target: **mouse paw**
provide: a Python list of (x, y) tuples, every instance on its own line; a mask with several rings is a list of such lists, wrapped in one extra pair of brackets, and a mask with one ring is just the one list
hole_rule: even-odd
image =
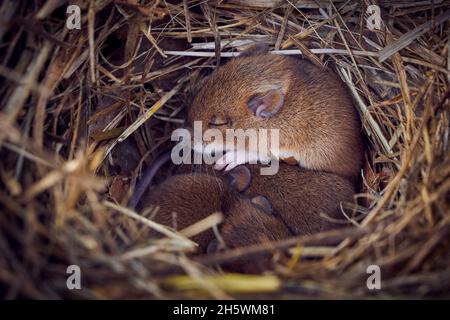
[(252, 152), (248, 152), (244, 150), (232, 150), (227, 152), (227, 153), (217, 160), (214, 166), (214, 169), (219, 170), (225, 169), (225, 171), (229, 171), (239, 165), (251, 162), (257, 162), (259, 158), (257, 153)]

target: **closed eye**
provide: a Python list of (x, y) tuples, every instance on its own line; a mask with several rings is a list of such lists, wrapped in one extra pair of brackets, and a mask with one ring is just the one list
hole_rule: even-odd
[(210, 120), (209, 123), (209, 125), (214, 126), (221, 126), (226, 125), (230, 123), (229, 119), (219, 116), (213, 115)]

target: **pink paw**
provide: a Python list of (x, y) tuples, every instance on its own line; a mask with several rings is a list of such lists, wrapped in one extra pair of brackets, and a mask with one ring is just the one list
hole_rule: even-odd
[(242, 151), (231, 150), (229, 151), (216, 161), (215, 166), (214, 164), (214, 169), (218, 170), (222, 170), (229, 171), (239, 165), (252, 162), (257, 164), (258, 159), (258, 155), (252, 152), (248, 152), (244, 150)]

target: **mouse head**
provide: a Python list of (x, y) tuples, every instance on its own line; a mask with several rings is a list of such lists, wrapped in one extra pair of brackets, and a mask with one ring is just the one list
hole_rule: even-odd
[[(255, 245), (270, 245), (270, 243), (290, 237), (290, 232), (283, 223), (272, 214), (272, 208), (267, 198), (263, 196), (257, 196), (250, 199), (246, 197), (242, 197), (231, 206), (228, 217), (224, 221), (220, 229), (221, 241), (214, 239), (207, 245), (206, 252), (209, 254), (215, 254), (227, 248), (230, 249), (240, 248)], [(272, 253), (268, 252), (264, 252), (257, 255), (247, 257), (244, 256), (221, 266), (228, 272), (251, 273), (261, 273), (262, 271), (272, 269), (273, 265)]]
[(210, 129), (219, 129), (225, 138), (227, 129), (249, 129), (270, 128), (271, 124), (275, 124), (274, 119), (278, 118), (283, 109), (292, 71), (286, 67), (282, 57), (269, 54), (266, 49), (259, 47), (253, 47), (242, 53), (240, 57), (232, 60), (220, 67), (207, 78), (188, 109), (188, 124), (192, 126), (195, 120), (201, 122), (203, 131)]
[[(227, 245), (234, 247), (244, 246), (272, 240), (278, 240), (287, 237), (287, 230), (281, 222), (274, 216), (273, 208), (268, 199), (264, 196), (259, 195), (251, 198), (244, 197), (240, 198), (232, 205), (222, 228), (223, 233), (222, 235)], [(218, 240), (214, 239), (208, 244), (206, 252), (209, 254), (223, 249)]]

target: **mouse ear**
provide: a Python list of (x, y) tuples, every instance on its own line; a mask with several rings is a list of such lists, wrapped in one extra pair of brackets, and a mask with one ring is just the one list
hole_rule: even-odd
[(256, 94), (250, 97), (247, 103), (249, 110), (255, 115), (262, 118), (269, 118), (273, 116), (280, 110), (284, 103), (284, 95), (281, 88), (277, 87), (269, 90), (265, 92)]
[(268, 53), (269, 51), (269, 47), (267, 43), (257, 43), (252, 45), (243, 51), (239, 54), (239, 57), (247, 57), (259, 55)]
[(227, 173), (226, 178), (227, 179), (229, 184), (239, 192), (243, 192), (249, 188), (251, 181), (251, 175), (250, 170), (245, 166), (241, 165), (234, 168)]
[(274, 210), (268, 199), (265, 196), (259, 195), (260, 196), (256, 196), (251, 199), (251, 203), (260, 209), (261, 209), (265, 212), (272, 215), (274, 214)]

